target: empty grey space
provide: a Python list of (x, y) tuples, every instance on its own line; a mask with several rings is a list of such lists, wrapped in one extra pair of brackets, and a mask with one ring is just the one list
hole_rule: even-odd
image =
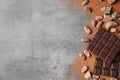
[[(89, 24), (89, 15), (86, 14), (80, 11), (79, 11), (75, 8), (74, 7), (70, 9), (66, 6), (62, 0), (0, 0), (0, 80), (65, 80), (65, 74), (74, 60), (76, 55), (78, 55), (79, 52), (83, 45), (84, 44), (80, 42), (80, 38), (85, 36), (84, 35), (83, 26), (87, 24)], [(77, 80), (74, 77), (73, 80)]]

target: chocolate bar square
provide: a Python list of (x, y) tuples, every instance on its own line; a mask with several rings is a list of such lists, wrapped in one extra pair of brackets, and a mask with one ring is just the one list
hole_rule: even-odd
[(99, 42), (98, 43), (95, 47), (96, 48), (99, 50), (103, 50), (101, 49), (105, 46)]
[(105, 55), (107, 55), (109, 51), (109, 49), (105, 47), (104, 47), (102, 51)]
[(109, 39), (111, 35), (110, 32), (106, 31), (105, 32), (103, 35), (104, 38)]
[(119, 68), (119, 64), (117, 63), (112, 63), (111, 68), (111, 70), (117, 70), (118, 72)]
[(92, 53), (96, 55), (98, 55), (100, 51), (101, 50), (99, 50), (96, 48), (95, 47)]
[(94, 73), (93, 71), (94, 75), (98, 75), (98, 77), (101, 73), (101, 69), (98, 69), (94, 68)]
[(110, 71), (105, 69), (102, 70), (102, 75), (107, 76), (109, 76)]
[(93, 39), (97, 41), (101, 38), (101, 35), (97, 34), (96, 35)]
[(117, 55), (118, 51), (119, 53), (120, 48), (118, 48), (115, 44), (111, 50), (111, 51)]
[(109, 39), (112, 43), (115, 43), (116, 42), (118, 38), (116, 36), (112, 35)]
[(117, 78), (118, 76), (118, 71), (112, 70), (110, 72), (110, 76)]
[(104, 46), (105, 44), (108, 40), (103, 37), (101, 37), (100, 42), (100, 44), (101, 42)]
[(102, 52), (96, 57), (101, 59), (104, 60), (106, 56), (103, 52)]
[(109, 41), (106, 43), (106, 47), (109, 49), (111, 49), (114, 44), (115, 43), (113, 43)]
[(98, 34), (103, 35), (106, 30), (104, 29), (100, 29), (98, 32)]
[(90, 44), (87, 48), (87, 51), (91, 51), (90, 52), (95, 48), (91, 45)]
[(120, 39), (118, 39), (115, 44), (116, 44), (117, 47), (120, 48)]
[(95, 46), (96, 45), (98, 41), (97, 41), (93, 39), (94, 40), (90, 41), (90, 45)]
[(111, 64), (107, 61), (103, 61), (103, 69), (110, 69)]
[(101, 59), (97, 58), (95, 64), (96, 67), (100, 67), (101, 69), (103, 62)]

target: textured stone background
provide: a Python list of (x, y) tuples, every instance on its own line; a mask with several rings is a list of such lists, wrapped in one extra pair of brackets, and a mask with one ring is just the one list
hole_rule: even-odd
[[(82, 25), (83, 27), (89, 20), (89, 16), (86, 14), (74, 8), (68, 9), (65, 5), (62, 0), (0, 0), (0, 80), (65, 80), (65, 74), (72, 63), (74, 61), (75, 57), (79, 52), (81, 47), (82, 47), (82, 42), (81, 44), (80, 39), (84, 34), (83, 29)], [(73, 80), (77, 80), (74, 77)]]

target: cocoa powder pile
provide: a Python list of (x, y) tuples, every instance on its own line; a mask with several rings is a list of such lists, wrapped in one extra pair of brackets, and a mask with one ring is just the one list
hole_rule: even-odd
[[(102, 27), (103, 28), (115, 35), (119, 38), (120, 36), (120, 0), (71, 0), (70, 3), (71, 1), (70, 5), (78, 6), (77, 7), (77, 8), (86, 12), (87, 13), (91, 14), (93, 17), (92, 21), (89, 23), (91, 23), (91, 27), (90, 25), (86, 26), (84, 26), (84, 30), (87, 35), (91, 35), (94, 36), (99, 29), (100, 28)], [(69, 79), (70, 80), (71, 80), (72, 74), (75, 73), (79, 78), (80, 76), (81, 80), (120, 80), (120, 79), (115, 78), (107, 76), (98, 76), (92, 75), (92, 74), (94, 67), (96, 56), (94, 55), (89, 54), (86, 50), (86, 47), (85, 47), (76, 58), (73, 64), (72, 63), (72, 68), (68, 71), (67, 75)], [(89, 38), (83, 37), (85, 38), (81, 38), (81, 41), (85, 43), (88, 43), (92, 40)]]

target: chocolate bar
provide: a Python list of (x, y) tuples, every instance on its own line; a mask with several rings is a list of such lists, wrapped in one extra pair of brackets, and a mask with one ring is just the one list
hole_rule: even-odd
[[(97, 57), (103, 60), (105, 59), (105, 60), (110, 62), (111, 64), (113, 60), (119, 51), (120, 47), (120, 39), (118, 38), (114, 35), (107, 31), (103, 29), (100, 29), (96, 34), (94, 38), (93, 36), (93, 40), (92, 40), (87, 48), (87, 50), (96, 55), (97, 55)], [(112, 59), (109, 59), (110, 58)]]
[(120, 39), (113, 34), (101, 28), (96, 34), (93, 38), (89, 44), (87, 48), (88, 51), (95, 55), (96, 55), (96, 61), (94, 67), (94, 72), (92, 72), (96, 75), (100, 75), (109, 76), (117, 78), (120, 78), (120, 51), (119, 53), (120, 49)]

